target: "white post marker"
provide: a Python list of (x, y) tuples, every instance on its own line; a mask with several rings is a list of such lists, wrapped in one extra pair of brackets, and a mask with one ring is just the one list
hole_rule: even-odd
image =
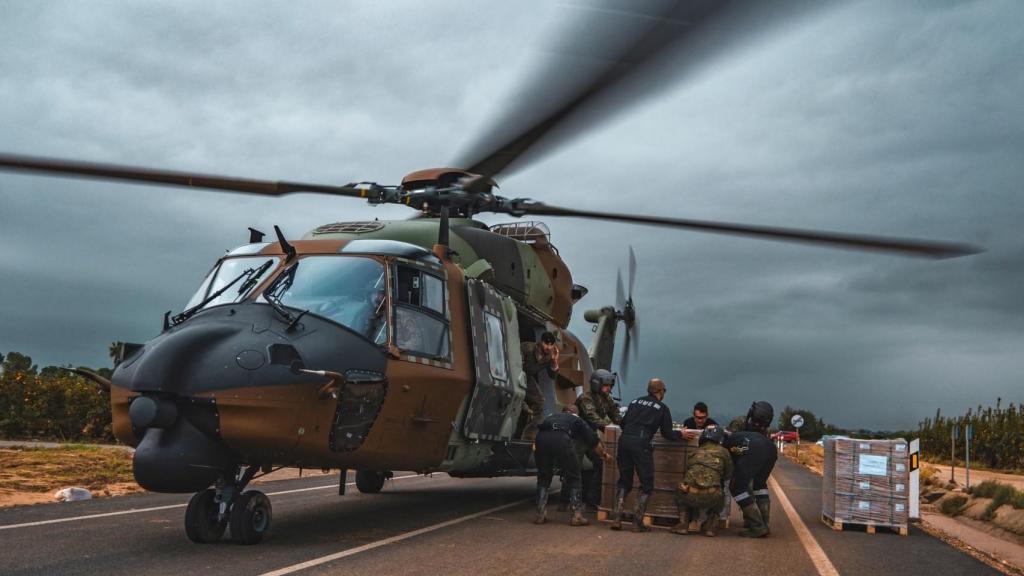
[(920, 460), (920, 443), (919, 439), (912, 439), (909, 445), (909, 468), (910, 472), (909, 491), (909, 517), (912, 519), (920, 519), (920, 504), (919, 500), (920, 488), (920, 472), (919, 468)]
[(965, 430), (965, 485), (968, 490), (970, 487), (970, 445), (973, 434), (972, 425), (968, 423)]

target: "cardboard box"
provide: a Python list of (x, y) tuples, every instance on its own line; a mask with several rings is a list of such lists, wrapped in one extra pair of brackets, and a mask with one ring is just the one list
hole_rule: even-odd
[[(648, 503), (647, 514), (656, 518), (661, 518), (673, 522), (679, 518), (674, 499), (676, 487), (683, 478), (688, 459), (698, 448), (697, 439), (678, 442), (665, 440), (659, 433), (654, 438), (654, 491)], [(603, 462), (602, 497), (599, 509), (608, 512), (613, 509), (619, 474), (616, 456), (621, 429), (615, 425), (606, 427), (602, 439), (611, 457)], [(624, 511), (631, 514), (640, 485), (639, 479), (634, 475), (633, 489), (625, 502)]]
[(824, 442), (824, 461), (822, 495), (822, 514), (830, 520), (836, 522), (905, 528), (908, 522), (909, 506), (907, 499), (909, 482), (909, 464), (907, 443), (904, 439), (888, 440), (866, 440), (831, 437), (825, 437)]

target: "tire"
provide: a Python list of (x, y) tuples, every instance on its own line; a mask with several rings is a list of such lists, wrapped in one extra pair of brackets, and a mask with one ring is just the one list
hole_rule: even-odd
[(266, 495), (258, 491), (247, 491), (237, 497), (233, 505), (230, 517), (231, 537), (232, 541), (239, 544), (248, 545), (256, 544), (262, 541), (269, 529), (272, 517), (272, 510), (270, 502)]
[(215, 490), (207, 489), (195, 494), (191, 499), (187, 507), (185, 517), (185, 527), (188, 538), (194, 543), (211, 543), (220, 540), (227, 526), (227, 520), (218, 520), (219, 505), (215, 501)]
[(387, 476), (385, 472), (366, 470), (357, 470), (355, 479), (357, 488), (361, 493), (372, 494), (379, 493), (383, 487)]

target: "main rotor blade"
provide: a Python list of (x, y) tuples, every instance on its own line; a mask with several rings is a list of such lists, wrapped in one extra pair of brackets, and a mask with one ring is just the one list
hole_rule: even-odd
[(457, 165), (488, 178), (508, 169), (520, 168), (538, 159), (566, 140), (607, 120), (610, 116), (672, 84), (674, 80), (741, 44), (750, 43), (757, 32), (765, 32), (774, 24), (825, 3), (820, 0), (775, 0), (766, 3), (731, 0), (605, 0), (586, 7), (586, 14), (560, 35), (559, 55), (546, 64), (516, 98), (514, 103), (468, 150)]
[(537, 202), (521, 202), (518, 207), (524, 215), (538, 215), (580, 217), (611, 221), (653, 225), (723, 234), (748, 236), (765, 239), (815, 244), (836, 248), (875, 251), (917, 257), (938, 259), (958, 257), (983, 252), (981, 248), (967, 244), (869, 235), (863, 235), (719, 222), (600, 212), (559, 207)]
[(280, 196), (292, 193), (307, 192), (353, 197), (365, 196), (366, 190), (351, 185), (334, 186), (292, 182), (256, 180), (213, 175), (77, 161), (72, 160), (6, 154), (0, 153), (0, 170), (31, 172), (54, 176), (87, 178), (172, 186), (188, 187), (273, 196)]
[(622, 394), (622, 388), (628, 379), (628, 375), (630, 362), (630, 332), (628, 329), (625, 335), (620, 363), (620, 370), (619, 370), (621, 381), (619, 393)]
[(629, 247), (629, 269), (628, 267), (629, 281), (628, 300), (632, 301), (633, 297), (637, 265), (634, 251), (631, 245)]

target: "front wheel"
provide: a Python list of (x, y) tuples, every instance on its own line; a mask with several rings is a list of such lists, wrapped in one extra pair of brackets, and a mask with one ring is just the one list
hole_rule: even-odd
[(272, 510), (270, 502), (266, 495), (258, 491), (247, 491), (237, 497), (233, 504), (230, 516), (231, 538), (235, 543), (247, 545), (256, 544), (262, 541), (270, 526), (272, 515)]
[(227, 520), (219, 520), (219, 505), (215, 500), (215, 490), (207, 489), (195, 494), (191, 499), (187, 507), (185, 517), (185, 527), (188, 538), (194, 543), (210, 543), (218, 541), (226, 530)]
[(385, 481), (388, 476), (387, 472), (367, 470), (357, 470), (355, 479), (357, 488), (361, 493), (374, 494), (380, 492), (384, 485)]

